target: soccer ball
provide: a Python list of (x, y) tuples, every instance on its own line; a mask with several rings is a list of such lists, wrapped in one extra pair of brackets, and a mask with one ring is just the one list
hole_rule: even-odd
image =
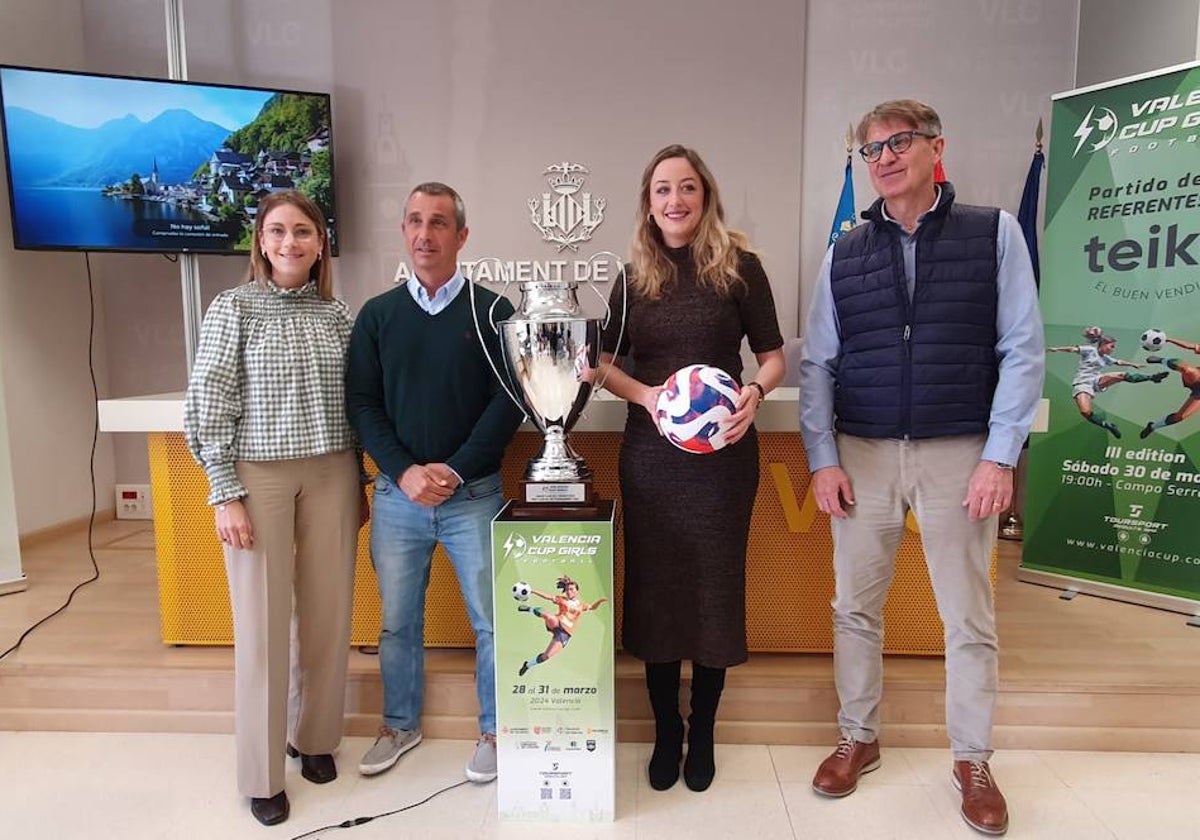
[(657, 401), (655, 417), (657, 425), (669, 442), (683, 451), (695, 454), (709, 454), (726, 446), (723, 424), (736, 410), (736, 400), (740, 390), (733, 378), (721, 369), (703, 364), (693, 364), (682, 368), (667, 378)]
[(1149, 329), (1142, 333), (1140, 340), (1141, 345), (1146, 351), (1153, 352), (1161, 350), (1166, 342), (1167, 336), (1161, 329)]
[(531, 594), (532, 590), (529, 584), (522, 581), (518, 581), (512, 585), (512, 594), (514, 598), (519, 601), (527, 601)]

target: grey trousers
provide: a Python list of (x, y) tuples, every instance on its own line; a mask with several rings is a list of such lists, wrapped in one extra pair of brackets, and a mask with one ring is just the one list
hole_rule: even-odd
[(985, 440), (981, 434), (920, 440), (866, 439), (842, 434), (837, 437), (840, 462), (851, 481), (856, 502), (846, 519), (832, 519), (836, 586), (834, 599), (835, 679), (840, 702), (839, 725), (843, 734), (865, 743), (877, 740), (883, 675), (881, 614), (894, 571), (894, 561), (909, 510), (917, 520), (938, 610), (945, 627), (946, 722), (955, 760), (987, 760), (991, 754), (991, 732), (997, 688), (997, 640), (989, 568), (998, 530), (995, 516), (971, 522), (963, 505), (970, 476), (978, 464)]
[[(247, 797), (271, 797), (283, 790), (289, 719), (289, 672), (298, 685), (293, 686), (294, 746), (305, 754), (331, 753), (341, 741), (359, 510), (358, 468), (352, 450), (308, 458), (267, 462), (237, 462), (236, 472), (249, 494), (244, 500), (256, 536), (253, 549), (239, 551), (225, 545), (225, 563), (232, 605), (235, 642), (235, 732), (238, 790)], [(291, 650), (293, 632), (298, 649)]]

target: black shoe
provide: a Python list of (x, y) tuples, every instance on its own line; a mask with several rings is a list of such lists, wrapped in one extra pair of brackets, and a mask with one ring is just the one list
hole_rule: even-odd
[(1148, 422), (1139, 434), (1139, 438), (1143, 439), (1147, 438), (1154, 430), (1154, 426), (1153, 422)]
[(334, 781), (337, 777), (336, 765), (331, 754), (301, 754), (293, 745), (288, 744), (286, 750), (287, 755), (291, 757), (301, 757), (301, 773), (304, 778), (315, 784), (324, 784)]
[(287, 819), (290, 811), (289, 803), (285, 790), (269, 798), (252, 798), (250, 808), (252, 815), (262, 824), (267, 826), (279, 824)]
[(1117, 439), (1121, 439), (1121, 433), (1118, 427), (1112, 421), (1104, 421), (1101, 425)]
[(709, 789), (715, 776), (715, 763), (713, 736), (711, 726), (697, 731), (696, 727), (689, 727), (688, 738), (688, 749), (683, 769), (685, 783), (690, 790), (700, 792)]
[(1150, 363), (1163, 363), (1164, 359), (1161, 357), (1156, 355), (1147, 355), (1146, 361)]
[(524, 676), (529, 669), (528, 662), (523, 662), (520, 667), (518, 672), (519, 676)]
[(1150, 377), (1151, 381), (1157, 383), (1161, 382), (1169, 376), (1170, 371), (1163, 371), (1154, 374)]
[(681, 719), (676, 727), (665, 721), (663, 727), (664, 731), (660, 733), (656, 732), (655, 746), (648, 767), (649, 783), (654, 790), (662, 791), (671, 788), (678, 780), (680, 773), (680, 763), (683, 756), (683, 725)]

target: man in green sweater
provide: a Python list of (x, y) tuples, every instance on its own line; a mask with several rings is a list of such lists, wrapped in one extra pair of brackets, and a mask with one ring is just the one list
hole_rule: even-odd
[[(356, 319), (351, 338), (346, 383), (347, 412), (351, 423), (379, 470), (375, 483), (370, 545), (383, 606), (379, 650), (384, 697), (383, 720), (379, 736), (359, 764), (365, 776), (384, 772), (421, 740), (420, 719), (423, 689), (423, 631), (425, 599), (433, 550), (440, 540), (453, 563), (476, 639), (476, 682), (481, 736), (465, 771), (469, 780), (482, 783), (496, 778), (494, 661), (490, 521), (503, 505), (499, 471), (504, 450), (521, 420), (521, 414), (502, 389), (482, 351), (471, 309), (472, 298), (456, 259), (468, 236), (462, 199), (452, 188), (438, 182), (416, 186), (406, 200), (402, 229), (415, 277), (367, 302)], [(486, 325), (495, 294), (477, 288), (473, 299), (479, 321), (499, 358), (492, 331)], [(496, 320), (512, 316), (513, 306), (501, 299), (493, 313)]]

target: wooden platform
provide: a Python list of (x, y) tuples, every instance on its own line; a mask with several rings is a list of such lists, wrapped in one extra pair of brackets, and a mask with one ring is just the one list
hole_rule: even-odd
[[(997, 597), (1001, 646), (1001, 689), (995, 741), (998, 748), (1087, 749), (1200, 752), (1200, 725), (1192, 714), (1200, 705), (1200, 629), (1187, 627), (1184, 616), (1085, 596), (1064, 602), (1057, 591), (1016, 581), (1019, 544), (1002, 543)], [(232, 730), (232, 652), (229, 648), (165, 647), (159, 641), (153, 538), (148, 522), (109, 522), (96, 526), (94, 542), (102, 579), (80, 591), (66, 611), (38, 629), (17, 652), (0, 661), (0, 730), (228, 732)], [(836, 698), (829, 655), (757, 655), (729, 675), (716, 734), (724, 742), (825, 745), (835, 739)], [(22, 560), (31, 585), (26, 592), (0, 597), (0, 650), (7, 648), (25, 628), (60, 604), (73, 585), (92, 574), (83, 528), (26, 545)], [(885, 667), (884, 741), (895, 746), (945, 746), (943, 720), (943, 670), (941, 658), (889, 657)], [(428, 652), (424, 732), (439, 739), (476, 737), (472, 655), (468, 650)], [(381, 697), (376, 658), (354, 651), (349, 669), (347, 732), (372, 735), (377, 726)], [(640, 663), (622, 655), (617, 666), (619, 737), (626, 742), (651, 740), (652, 726)], [(796, 575), (811, 560), (796, 560)]]

